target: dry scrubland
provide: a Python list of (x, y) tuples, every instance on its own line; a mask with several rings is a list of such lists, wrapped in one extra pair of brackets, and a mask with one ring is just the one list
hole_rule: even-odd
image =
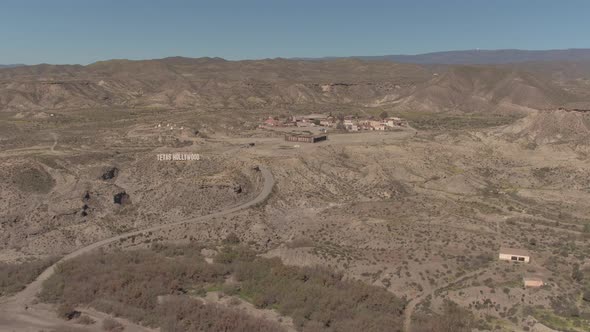
[[(3, 183), (2, 255), (12, 275), (29, 274), (18, 283), (4, 282), (6, 289), (17, 289), (40, 270), (23, 265), (19, 272), (14, 264), (29, 257), (61, 256), (73, 249), (122, 232), (197, 216), (238, 204), (254, 197), (261, 186), (252, 169), (257, 163), (269, 166), (277, 182), (269, 199), (262, 204), (221, 218), (177, 226), (116, 243), (108, 250), (148, 250), (97, 254), (65, 264), (59, 271), (91, 271), (94, 265), (85, 261), (102, 260), (96, 272), (56, 274), (43, 299), (115, 313), (142, 324), (175, 328), (169, 313), (156, 305), (157, 295), (178, 295), (179, 287), (197, 298), (209, 289), (220, 290), (228, 296), (238, 296), (254, 305), (254, 310), (271, 309), (292, 320), (298, 330), (330, 329), (341, 330), (338, 326), (361, 326), (367, 330), (381, 331), (384, 323), (419, 331), (456, 331), (458, 325), (486, 330), (534, 329), (542, 323), (560, 330), (585, 331), (588, 327), (588, 222), (590, 177), (582, 116), (554, 113), (578, 124), (578, 135), (564, 142), (550, 115), (533, 113), (521, 119), (499, 116), (424, 115), (415, 125), (424, 129), (382, 133), (333, 134), (326, 143), (295, 148), (270, 131), (246, 130), (236, 137), (210, 125), (169, 133), (153, 127), (167, 120), (158, 112), (146, 111), (143, 124), (138, 124), (136, 115), (121, 116), (119, 127), (106, 129), (101, 119), (90, 119), (83, 129), (72, 129), (70, 122), (36, 133), (41, 140), (26, 148), (16, 146), (3, 152), (2, 172), (10, 180)], [(189, 265), (181, 254), (179, 264), (146, 264), (147, 271), (157, 266), (157, 275), (171, 277), (158, 283), (166, 288), (141, 287), (143, 273), (114, 266), (129, 266), (161, 258), (163, 254), (149, 249), (155, 243), (189, 241), (210, 247), (232, 233), (261, 257), (278, 257), (286, 264), (310, 269), (317, 264), (343, 275), (345, 280), (359, 280), (372, 287), (370, 301), (391, 297), (393, 302), (372, 304), (369, 311), (355, 310), (361, 317), (335, 315), (305, 306), (307, 302), (283, 303), (291, 290), (265, 288), (269, 293), (233, 288), (223, 285), (237, 273), (235, 263), (205, 264), (197, 253)], [(194, 306), (194, 311), (226, 325), (244, 320), (272, 330), (281, 322), (260, 319), (220, 304), (190, 302), (185, 298), (173, 298), (171, 303)], [(532, 264), (518, 265), (495, 261), (500, 245), (527, 248), (534, 254)], [(200, 162), (156, 162), (155, 154), (170, 151), (196, 152), (205, 157)], [(112, 287), (103, 297), (89, 297), (74, 285), (81, 282)], [(539, 289), (522, 289), (522, 277), (529, 274), (542, 275), (547, 285)], [(6, 121), (9, 126), (23, 130), (39, 124), (39, 120)], [(279, 262), (259, 259), (239, 263), (254, 269)], [(336, 295), (344, 307), (359, 309), (352, 297)], [(96, 140), (80, 145), (74, 139), (80, 130)], [(178, 111), (176, 123), (189, 123), (192, 115)], [(120, 205), (114, 202), (116, 193), (129, 195)], [(100, 271), (120, 271), (100, 279)], [(359, 322), (343, 324), (343, 316)], [(452, 322), (437, 324), (444, 317)]]
[[(212, 263), (207, 263), (201, 255), (201, 247), (196, 245), (182, 246), (153, 245), (150, 250), (142, 250), (92, 254), (75, 259), (62, 265), (54, 276), (47, 281), (40, 296), (41, 300), (64, 305), (89, 305), (103, 311), (130, 318), (135, 321), (150, 326), (163, 326), (163, 331), (200, 330), (209, 328), (213, 330), (280, 330), (280, 325), (245, 317), (241, 312), (211, 304), (204, 304), (198, 300), (209, 291), (220, 290), (227, 296), (234, 296), (244, 299), (262, 309), (272, 308), (284, 315), (292, 317), (297, 330), (314, 331), (332, 331), (387, 330), (394, 326), (401, 326), (405, 302), (394, 295), (357, 281), (345, 281), (342, 274), (317, 267), (290, 267), (283, 265), (279, 259), (269, 259), (257, 257), (255, 252), (237, 245), (228, 245), (218, 248)], [(158, 297), (170, 295), (159, 302)]]
[(24, 289), (26, 285), (33, 281), (42, 271), (57, 261), (57, 259), (53, 257), (48, 257), (48, 258), (18, 263), (0, 263), (0, 296), (6, 297), (14, 294)]
[[(589, 80), (572, 78), (573, 73), (561, 72), (560, 79), (550, 79), (551, 73), (536, 68), (534, 74), (507, 66), (435, 68), (404, 65), (369, 64), (350, 60), (317, 63), (264, 61), (238, 65), (217, 60), (168, 59), (157, 62), (105, 62), (86, 67), (30, 67), (0, 72), (0, 96), (0, 199), (0, 311), (5, 300), (35, 278), (49, 261), (96, 241), (129, 231), (186, 220), (250, 201), (263, 187), (255, 165), (267, 165), (276, 181), (269, 199), (253, 207), (193, 223), (180, 224), (129, 238), (60, 265), (28, 312), (34, 319), (23, 323), (52, 322), (38, 329), (51, 331), (150, 330), (159, 325), (163, 331), (196, 330), (382, 331), (395, 330), (424, 331), (590, 331), (590, 114), (556, 109), (560, 105), (585, 99)], [(283, 140), (282, 133), (255, 128), (266, 116), (323, 112), (377, 116), (383, 111), (409, 119), (411, 128), (392, 132), (330, 133), (328, 142), (297, 147)], [(532, 255), (531, 264), (513, 264), (496, 260), (500, 246), (528, 249)], [(190, 162), (157, 162), (157, 153), (196, 152), (203, 158)], [(546, 285), (540, 288), (522, 288), (524, 275), (541, 275)], [(0, 315), (0, 326), (19, 330), (19, 326)]]

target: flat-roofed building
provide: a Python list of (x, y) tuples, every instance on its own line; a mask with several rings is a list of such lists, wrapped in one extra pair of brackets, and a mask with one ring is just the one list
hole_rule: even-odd
[(510, 248), (500, 248), (499, 257), (500, 260), (504, 260), (516, 262), (529, 263), (530, 261), (530, 253), (526, 250), (522, 249)]
[(523, 279), (524, 287), (542, 287), (544, 284), (544, 282), (542, 278), (537, 276), (524, 276)]
[(318, 142), (327, 140), (327, 135), (315, 135), (293, 134), (288, 134), (286, 135), (285, 136), (285, 141), (297, 142), (310, 143), (316, 143)]

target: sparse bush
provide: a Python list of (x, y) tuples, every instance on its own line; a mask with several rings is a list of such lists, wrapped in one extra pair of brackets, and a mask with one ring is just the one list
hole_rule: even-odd
[(44, 259), (18, 264), (4, 263), (0, 263), (0, 296), (9, 296), (18, 292), (26, 287), (26, 285), (35, 280), (38, 275), (57, 260), (56, 256)]
[(229, 304), (233, 306), (236, 306), (241, 304), (241, 303), (240, 299), (239, 299), (235, 297), (233, 297), (232, 299), (231, 297)]
[(57, 312), (58, 317), (59, 317), (66, 320), (71, 320), (79, 317), (81, 313), (80, 312), (75, 310), (75, 309), (72, 305), (65, 303), (63, 303), (58, 307)]
[(87, 325), (91, 325), (95, 323), (96, 321), (90, 317), (86, 315), (82, 315), (77, 321), (78, 324)]
[(297, 238), (291, 241), (286, 243), (286, 246), (291, 249), (295, 248), (308, 247), (312, 247), (314, 246), (314, 242), (310, 239), (305, 237), (300, 237), (302, 238)]
[(104, 331), (113, 332), (119, 332), (124, 330), (124, 329), (123, 325), (119, 322), (115, 320), (110, 318), (105, 318), (107, 319), (103, 320), (102, 327)]
[(446, 299), (443, 305), (443, 315), (433, 315), (421, 318), (418, 322), (412, 329), (413, 332), (470, 332), (475, 326), (475, 321), (473, 315), (467, 310), (458, 306), (457, 304)]
[(166, 306), (160, 306), (157, 310), (158, 316), (162, 317), (161, 330), (164, 332), (189, 331), (224, 331), (247, 332), (251, 331), (270, 332), (285, 331), (282, 327), (276, 323), (253, 317), (234, 309), (211, 304), (203, 304), (202, 302), (186, 298), (177, 298), (166, 303)]
[(226, 244), (236, 244), (240, 243), (240, 240), (238, 236), (234, 232), (230, 232), (226, 237), (223, 242)]

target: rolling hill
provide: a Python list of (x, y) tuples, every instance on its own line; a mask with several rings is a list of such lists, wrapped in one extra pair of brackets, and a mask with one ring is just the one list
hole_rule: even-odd
[(455, 110), (472, 111), (509, 110), (520, 107), (539, 109), (553, 108), (578, 98), (552, 82), (543, 80), (529, 72), (489, 66), (461, 66), (452, 67), (444, 73), (436, 74), (434, 78), (418, 87), (411, 95), (405, 98), (400, 102), (405, 108), (423, 110), (451, 111)]
[(502, 111), (522, 107), (539, 109), (554, 108), (570, 103), (589, 101), (587, 82), (576, 77), (579, 72), (590, 72), (590, 62), (582, 62), (573, 68), (568, 64), (537, 68), (532, 64), (520, 65), (429, 66), (354, 59), (342, 59), (315, 61), (277, 59), (267, 60), (229, 61), (218, 58), (173, 58), (140, 61), (120, 60), (104, 61), (85, 66), (75, 65), (39, 65), (0, 69), (0, 111), (29, 111), (53, 109), (79, 109), (109, 107), (132, 108), (152, 107), (173, 108), (212, 108), (265, 109), (333, 105), (356, 107), (384, 107), (391, 109), (440, 111)]

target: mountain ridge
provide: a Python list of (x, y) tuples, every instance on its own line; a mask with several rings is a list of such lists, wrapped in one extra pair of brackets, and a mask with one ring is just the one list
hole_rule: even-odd
[(27, 66), (24, 64), (0, 64), (0, 69), (7, 68), (11, 68), (23, 66)]
[[(563, 61), (575, 61), (590, 60), (590, 49), (581, 48), (579, 49), (573, 48), (571, 49), (537, 50), (505, 49), (485, 50), (476, 49), (472, 50), (458, 50), (433, 52), (409, 55), (407, 54), (398, 54), (374, 56), (352, 56), (344, 58), (354, 58), (371, 61), (391, 61), (400, 63), (429, 64), (465, 65), (488, 64), (504, 64), (530, 62)], [(300, 58), (307, 60), (315, 60), (338, 59), (344, 57), (322, 57), (318, 58)]]

